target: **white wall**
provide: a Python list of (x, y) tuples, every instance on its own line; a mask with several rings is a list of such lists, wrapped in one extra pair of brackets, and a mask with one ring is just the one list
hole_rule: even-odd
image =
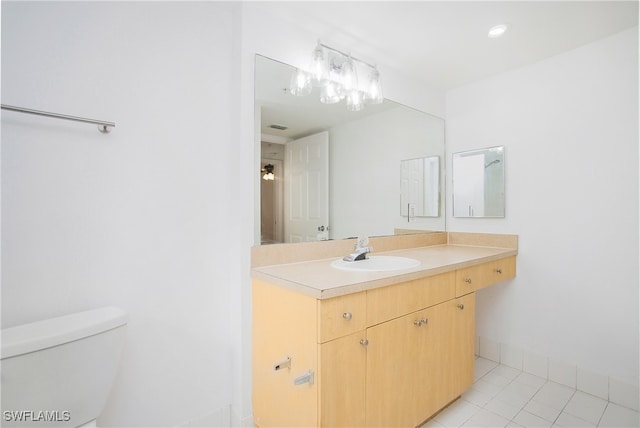
[(230, 185), (240, 158), (234, 143), (238, 119), (232, 98), (237, 96), (232, 67), (240, 68), (233, 41), (238, 31), (233, 7), (222, 3), (130, 2), (2, 2), (2, 103), (116, 121), (116, 127), (110, 135), (101, 135), (94, 126), (2, 112), (2, 327), (107, 305), (116, 305), (129, 312), (128, 341), (115, 387), (99, 424), (109, 426), (176, 426), (227, 407), (232, 403), (241, 343), (241, 311), (238, 295), (242, 280), (240, 250), (234, 235), (242, 226), (231, 203), (237, 198), (238, 188)]
[(447, 230), (512, 233), (520, 235), (517, 279), (478, 293), (478, 334), (500, 343), (509, 344), (600, 373), (617, 377), (638, 384), (638, 318), (638, 27), (526, 67), (448, 92), (446, 110), (448, 169), (453, 152), (499, 145), (505, 145), (506, 189), (506, 219), (473, 219), (451, 218), (451, 192), (447, 200)]

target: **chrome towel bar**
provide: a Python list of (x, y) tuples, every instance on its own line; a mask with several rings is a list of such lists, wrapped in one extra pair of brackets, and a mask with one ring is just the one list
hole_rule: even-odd
[(10, 105), (1, 104), (2, 109), (16, 112), (48, 117), (53, 118), (68, 120), (98, 125), (99, 131), (103, 133), (109, 133), (114, 126), (115, 128), (115, 123), (107, 121), (86, 118), (55, 113), (48, 112), (12, 106)]

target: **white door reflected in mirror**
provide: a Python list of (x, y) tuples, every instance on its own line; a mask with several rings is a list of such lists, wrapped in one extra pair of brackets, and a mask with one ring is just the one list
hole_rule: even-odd
[(400, 204), (401, 216), (406, 217), (408, 221), (414, 217), (439, 217), (439, 211), (440, 189), (439, 180), (440, 175), (439, 160), (439, 156), (432, 156), (414, 159), (402, 160), (400, 169), (401, 181), (401, 193)]

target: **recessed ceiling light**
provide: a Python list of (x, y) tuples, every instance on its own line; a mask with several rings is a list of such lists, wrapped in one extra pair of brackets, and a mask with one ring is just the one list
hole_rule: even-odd
[(489, 30), (488, 35), (489, 38), (496, 38), (501, 36), (506, 32), (508, 28), (508, 24), (501, 24), (493, 27)]

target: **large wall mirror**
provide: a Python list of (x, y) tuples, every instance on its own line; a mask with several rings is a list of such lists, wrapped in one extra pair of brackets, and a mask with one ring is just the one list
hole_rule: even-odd
[(504, 166), (504, 147), (502, 146), (456, 153), (453, 154), (453, 217), (505, 217), (505, 189)]
[[(392, 235), (398, 229), (425, 231), (445, 231), (445, 219), (443, 197), (444, 170), (438, 160), (438, 193), (429, 192), (427, 204), (430, 211), (424, 217), (398, 210), (402, 190), (401, 186), (403, 161), (414, 159), (445, 159), (444, 120), (386, 99), (380, 105), (368, 105), (359, 112), (347, 111), (345, 103), (326, 104), (320, 103), (318, 87), (308, 96), (292, 96), (288, 89), (294, 67), (256, 54), (255, 81), (255, 110), (261, 148), (261, 163), (255, 172), (260, 174), (261, 190), (260, 240), (262, 244), (345, 238), (362, 235), (373, 236)], [(435, 170), (429, 170), (432, 178)]]

